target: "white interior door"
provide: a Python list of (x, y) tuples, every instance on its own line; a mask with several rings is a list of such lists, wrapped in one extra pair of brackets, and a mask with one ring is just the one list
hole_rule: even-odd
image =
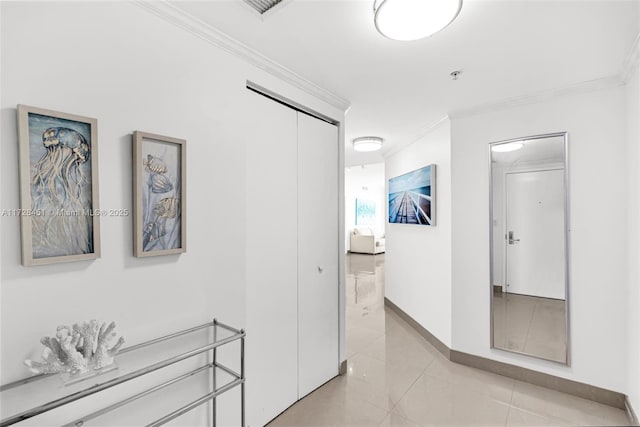
[(297, 256), (298, 236), (297, 215), (297, 112), (257, 94), (248, 93), (248, 107), (252, 121), (248, 124), (246, 185), (247, 211), (239, 214), (239, 218), (246, 217), (246, 237), (242, 231), (245, 227), (243, 223), (223, 225), (238, 228), (238, 235), (246, 238), (247, 326), (246, 354), (247, 386), (247, 425), (256, 427), (264, 425), (296, 401), (298, 396), (298, 380), (297, 363), (298, 343)]
[(299, 112), (298, 117), (298, 162), (299, 166), (298, 215), (299, 261), (298, 282), (299, 333), (298, 338), (299, 354), (298, 358), (299, 382), (298, 396), (301, 398), (338, 374), (339, 352), (338, 298), (339, 294), (338, 260), (338, 130), (336, 126)]
[(557, 299), (565, 299), (564, 196), (564, 170), (541, 170), (539, 171), (506, 173), (506, 231), (505, 235), (506, 253), (506, 272), (507, 292)]

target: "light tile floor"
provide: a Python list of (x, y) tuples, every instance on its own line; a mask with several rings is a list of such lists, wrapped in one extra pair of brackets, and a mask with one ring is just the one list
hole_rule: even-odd
[(561, 362), (566, 360), (565, 305), (565, 301), (524, 295), (495, 292), (493, 298), (494, 340), (496, 347), (511, 350), (522, 352), (544, 358)]
[(479, 426), (545, 426), (628, 425), (626, 416), (622, 410), (450, 362), (393, 312), (384, 308), (384, 255), (363, 255), (349, 254), (347, 258), (347, 346), (348, 366), (346, 375), (335, 378), (294, 405), (270, 423), (269, 427), (338, 426), (352, 427)]

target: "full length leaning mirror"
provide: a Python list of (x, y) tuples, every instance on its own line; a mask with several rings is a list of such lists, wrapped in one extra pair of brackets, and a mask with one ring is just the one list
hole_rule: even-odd
[(568, 172), (567, 157), (568, 135), (564, 132), (490, 143), (491, 177), (490, 181), (491, 233), (491, 347), (569, 365), (569, 341), (568, 208)]

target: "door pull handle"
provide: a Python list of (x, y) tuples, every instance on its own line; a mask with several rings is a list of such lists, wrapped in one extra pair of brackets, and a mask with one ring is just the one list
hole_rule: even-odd
[(512, 245), (520, 241), (520, 239), (514, 239), (513, 234), (514, 236), (514, 232), (513, 231), (509, 231), (508, 234), (508, 242), (511, 246)]

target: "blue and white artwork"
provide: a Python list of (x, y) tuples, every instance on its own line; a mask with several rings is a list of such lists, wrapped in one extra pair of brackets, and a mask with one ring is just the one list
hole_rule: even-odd
[(376, 210), (376, 206), (375, 201), (357, 198), (356, 201), (356, 214), (355, 225), (369, 226), (375, 223)]
[(142, 140), (142, 159), (143, 175), (141, 192), (142, 198), (142, 252), (161, 251), (180, 248), (182, 239), (181, 220), (181, 154), (181, 145), (167, 142), (146, 139)]
[(427, 225), (435, 225), (435, 165), (433, 164), (390, 179), (388, 188), (389, 196), (389, 223), (397, 223)]
[(91, 124), (33, 113), (28, 113), (29, 157), (29, 166), (31, 206), (29, 217), (31, 221), (32, 258), (37, 259), (94, 253), (94, 242), (92, 178), (92, 155)]

